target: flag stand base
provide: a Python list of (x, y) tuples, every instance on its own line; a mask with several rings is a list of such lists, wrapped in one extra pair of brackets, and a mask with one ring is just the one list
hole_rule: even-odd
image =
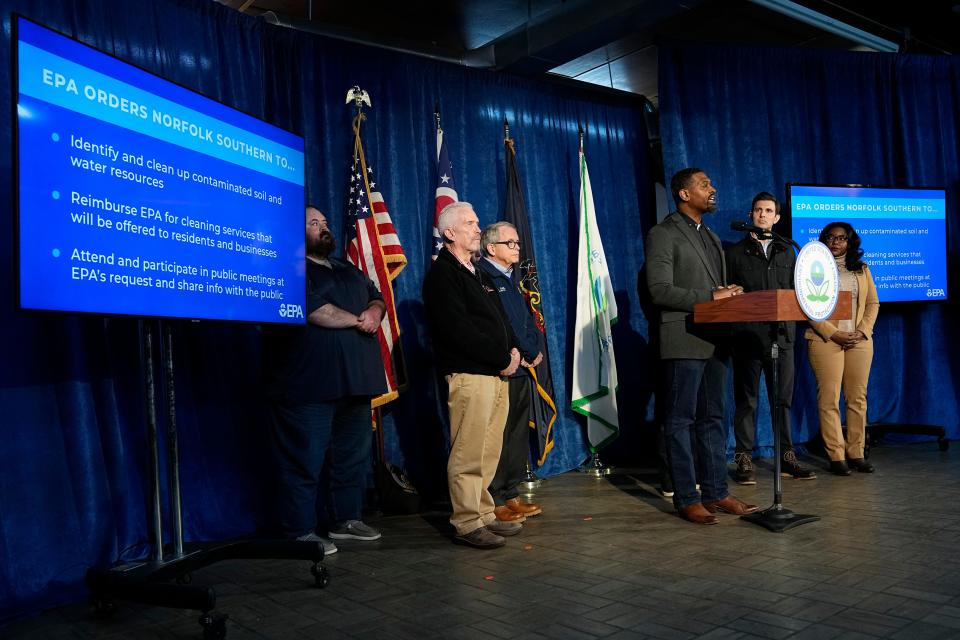
[(590, 459), (578, 468), (579, 472), (584, 473), (593, 477), (603, 477), (609, 475), (613, 472), (613, 468), (604, 464), (601, 460), (597, 452), (593, 452)]
[(536, 489), (540, 487), (544, 481), (543, 479), (538, 477), (532, 470), (529, 460), (526, 464), (525, 474), (519, 485), (520, 490), (527, 495), (531, 495), (534, 491)]

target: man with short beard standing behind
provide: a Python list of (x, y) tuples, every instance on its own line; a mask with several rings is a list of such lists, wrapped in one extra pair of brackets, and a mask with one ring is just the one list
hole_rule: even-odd
[[(324, 215), (313, 205), (306, 208), (306, 235), (307, 325), (299, 327), (272, 327), (264, 332), (263, 357), (267, 395), (272, 402), (272, 445), (279, 473), (279, 508), (283, 532), (287, 537), (318, 542), (327, 555), (338, 551), (333, 541), (321, 536), (318, 529), (327, 525), (330, 539), (379, 540), (381, 533), (360, 520), (372, 437), (370, 401), (387, 390), (376, 332), (387, 309), (375, 284), (350, 262), (331, 256), (336, 246)], [(329, 449), (329, 496), (324, 497), (328, 512), (318, 512), (318, 495)]]

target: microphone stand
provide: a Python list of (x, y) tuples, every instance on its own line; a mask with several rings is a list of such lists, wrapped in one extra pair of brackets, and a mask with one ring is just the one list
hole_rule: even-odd
[(792, 246), (798, 253), (801, 249), (800, 245), (792, 239), (781, 235), (771, 229), (767, 230), (759, 227), (738, 221), (731, 223), (731, 229), (752, 234), (757, 237), (770, 238), (783, 245)]
[[(774, 447), (775, 458), (774, 471), (774, 502), (769, 508), (755, 513), (741, 516), (743, 520), (762, 526), (773, 532), (781, 532), (799, 525), (820, 520), (819, 516), (808, 514), (796, 514), (782, 505), (782, 463), (781, 412), (779, 386), (779, 321), (770, 321), (769, 326), (771, 343), (770, 352), (772, 380), (768, 380), (768, 384), (772, 384)], [(796, 242), (770, 230), (766, 232), (777, 242), (800, 249)]]
[(786, 245), (791, 246), (796, 249), (798, 253), (801, 249), (799, 244), (791, 238), (787, 238), (771, 230), (766, 232), (772, 237), (774, 241)]

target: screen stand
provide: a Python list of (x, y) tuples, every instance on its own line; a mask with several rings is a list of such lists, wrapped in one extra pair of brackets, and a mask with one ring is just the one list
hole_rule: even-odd
[(949, 448), (949, 442), (946, 437), (945, 427), (937, 425), (917, 424), (874, 423), (866, 425), (866, 442), (865, 457), (869, 457), (869, 450), (871, 446), (876, 446), (885, 434), (896, 433), (918, 436), (931, 436), (936, 437), (939, 451), (946, 452)]
[(170, 517), (173, 524), (173, 542), (165, 546), (163, 542), (159, 452), (154, 374), (154, 338), (152, 325), (141, 320), (140, 328), (150, 481), (150, 503), (152, 542), (153, 549), (149, 558), (106, 569), (92, 568), (87, 571), (86, 580), (96, 613), (104, 617), (116, 610), (114, 600), (123, 600), (161, 606), (199, 610), (205, 640), (226, 638), (226, 615), (215, 613), (216, 595), (212, 587), (190, 586), (193, 571), (223, 560), (236, 559), (295, 559), (312, 561), (311, 571), (316, 587), (325, 587), (329, 581), (328, 572), (322, 564), (323, 550), (317, 542), (285, 540), (245, 540), (229, 542), (195, 542), (184, 545), (182, 533), (182, 518), (173, 362), (172, 335), (170, 327), (161, 321), (157, 324), (162, 335), (159, 347), (163, 362), (167, 407), (166, 455)]
[(820, 520), (819, 516), (814, 515), (796, 514), (782, 505), (782, 479), (781, 472), (782, 454), (779, 382), (779, 365), (778, 322), (770, 322), (771, 344), (770, 353), (771, 361), (772, 381), (767, 382), (772, 385), (773, 410), (774, 450), (775, 455), (774, 474), (774, 501), (772, 506), (760, 512), (741, 516), (743, 520), (762, 526), (773, 532), (781, 532), (799, 525)]

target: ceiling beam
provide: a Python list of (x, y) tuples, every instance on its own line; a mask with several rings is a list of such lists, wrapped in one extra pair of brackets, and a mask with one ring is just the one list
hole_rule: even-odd
[(688, 0), (682, 3), (670, 0), (608, 0), (604, 2), (567, 3), (553, 12), (549, 12), (491, 43), (496, 69), (528, 75), (541, 74), (628, 35), (639, 31), (653, 29), (657, 24), (691, 10), (702, 4), (705, 0)]

